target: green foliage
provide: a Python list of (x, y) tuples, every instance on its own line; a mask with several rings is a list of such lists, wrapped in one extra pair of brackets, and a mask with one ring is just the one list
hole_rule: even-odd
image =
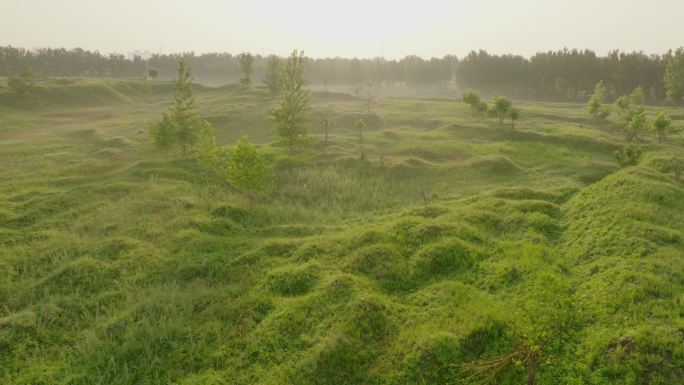
[(243, 75), (239, 83), (246, 87), (250, 86), (252, 82), (251, 77), (254, 71), (254, 56), (250, 53), (243, 53), (239, 55), (240, 67)]
[(478, 108), (482, 100), (479, 94), (473, 90), (472, 89), (468, 89), (463, 93), (462, 97), (462, 101), (473, 109), (473, 111), (478, 111)]
[[(567, 339), (579, 325), (580, 315), (573, 299), (573, 290), (565, 278), (555, 274), (542, 272), (529, 287), (529, 294), (526, 300), (516, 306), (512, 320), (513, 337), (517, 342), (513, 348), (499, 355), (479, 359), (463, 366), (468, 379), (477, 383), (489, 384), (501, 379), (502, 373), (518, 368), (525, 368), (527, 384), (536, 385), (538, 377), (557, 378), (553, 373), (553, 368), (558, 366), (558, 358), (563, 356), (562, 346), (566, 343)], [(544, 373), (548, 366), (551, 373)]]
[(202, 122), (199, 114), (199, 110), (196, 104), (192, 87), (192, 73), (190, 68), (188, 68), (184, 59), (180, 59), (178, 63), (179, 65), (177, 76), (174, 80), (174, 98), (173, 103), (168, 112), (163, 114), (160, 121), (154, 122), (149, 125), (149, 130), (157, 147), (165, 152), (174, 144), (180, 144), (182, 148), (184, 157), (187, 152), (187, 148), (195, 144), (202, 127)]
[(149, 68), (146, 75), (150, 78), (154, 80), (159, 74), (159, 70), (155, 68)]
[(627, 126), (627, 141), (631, 141), (635, 138), (637, 138), (640, 133), (647, 132), (648, 124), (645, 111), (642, 109), (638, 109), (632, 113), (632, 117), (630, 121)]
[(183, 155), (187, 153), (187, 148), (195, 144), (198, 135), (201, 128), (201, 121), (198, 107), (195, 101), (194, 93), (192, 87), (192, 70), (187, 65), (184, 59), (180, 59), (177, 75), (174, 81), (174, 103), (170, 111), (170, 115), (175, 123), (177, 131), (176, 133), (177, 139), (183, 150)]
[(238, 190), (241, 191), (253, 202), (257, 194), (263, 191), (272, 184), (271, 168), (267, 159), (263, 156), (255, 145), (249, 142), (247, 136), (237, 140), (235, 147), (231, 150), (228, 165), (228, 180), (230, 184)]
[(614, 153), (616, 160), (621, 167), (625, 167), (634, 166), (638, 164), (641, 159), (643, 154), (643, 150), (641, 146), (637, 145), (630, 144), (628, 145), (622, 146), (617, 150)]
[(20, 72), (16, 76), (8, 77), (7, 82), (8, 86), (19, 96), (25, 96), (29, 95), (33, 91), (35, 87), (34, 76), (29, 67), (27, 66), (23, 66)]
[(679, 131), (672, 125), (672, 120), (669, 115), (664, 112), (660, 112), (653, 121), (652, 125), (653, 129), (658, 137), (658, 141), (661, 142), (665, 140), (668, 135), (674, 134)]
[(488, 105), (485, 100), (480, 100), (475, 106), (474, 108), (481, 114), (484, 115), (486, 115), (488, 111)]
[(221, 172), (222, 162), (222, 156), (220, 148), (217, 146), (216, 142), (215, 131), (213, 127), (209, 122), (205, 120), (202, 125), (202, 129), (200, 131), (195, 148), (195, 152), (196, 160), (199, 166), (208, 171), (216, 171)]
[(493, 101), (493, 106), (492, 110), (498, 114), (499, 120), (499, 125), (502, 126), (504, 121), (504, 118), (508, 112), (512, 105), (512, 100), (504, 96), (496, 96)]
[(435, 277), (449, 275), (467, 268), (473, 265), (477, 255), (476, 251), (470, 246), (457, 239), (449, 241), (431, 245), (418, 252), (414, 261), (414, 268), (419, 277)]
[(673, 100), (677, 101), (684, 97), (684, 48), (679, 48), (667, 62), (663, 81), (667, 90), (667, 96)]
[(311, 290), (318, 279), (320, 275), (319, 268), (315, 265), (310, 264), (291, 268), (283, 268), (271, 272), (267, 278), (269, 289), (279, 295), (286, 296), (295, 296), (302, 295)]
[[(2, 384), (282, 384), (479, 384), (471, 369), (499, 367), (491, 384), (522, 385), (531, 374), (537, 384), (672, 384), (684, 377), (681, 305), (684, 277), (684, 189), (669, 161), (682, 160), (681, 136), (674, 134), (666, 144), (648, 143), (640, 164), (620, 170), (610, 156), (624, 141), (621, 134), (586, 126), (587, 112), (580, 103), (525, 103), (525, 129), (501, 130), (495, 121), (455, 112), (452, 99), (387, 98), (379, 104), (362, 137), (368, 161), (358, 162), (357, 133), (359, 100), (330, 92), (311, 94), (312, 116), (317, 123), (326, 118), (340, 127), (331, 146), (289, 155), (266, 147), (248, 147), (271, 164), (266, 200), (240, 199), (249, 193), (203, 177), (195, 161), (172, 153), (166, 162), (149, 152), (137, 128), (163, 109), (173, 91), (171, 82), (151, 82), (154, 93), (143, 95), (143, 80), (44, 79), (34, 92), (35, 101), (49, 106), (46, 110), (3, 103), (0, 158), (2, 173), (0, 208), (0, 378)], [(267, 91), (246, 92), (238, 85), (211, 88), (195, 85), (197, 103), (212, 112), (216, 139), (204, 123), (192, 155), (250, 133), (253, 142), (267, 143), (272, 133), (263, 112), (275, 102)], [(678, 109), (651, 107), (649, 113), (668, 111), (674, 126), (681, 126), (684, 118)], [(0, 94), (3, 102), (15, 99), (7, 87)], [(430, 186), (425, 210), (420, 186)], [(243, 174), (261, 167), (243, 166)]]
[(630, 97), (630, 101), (633, 106), (643, 106), (645, 102), (646, 97), (644, 92), (640, 85), (628, 96)]
[(682, 181), (682, 174), (684, 171), (684, 160), (680, 158), (674, 156), (665, 160), (662, 165), (661, 171), (665, 173), (670, 173), (676, 181)]
[(173, 145), (177, 143), (177, 134), (178, 130), (176, 121), (172, 117), (171, 113), (163, 113), (160, 121), (152, 122), (148, 126), (150, 135), (153, 140), (155, 145), (158, 149), (166, 154)]
[(598, 120), (605, 120), (610, 114), (610, 109), (603, 106), (605, 95), (605, 87), (601, 81), (595, 85), (594, 93), (587, 104), (587, 109), (589, 113), (593, 117)]
[(648, 124), (644, 107), (645, 97), (644, 93), (641, 87), (637, 87), (630, 95), (622, 96), (616, 100), (615, 106), (618, 114), (622, 119), (624, 123), (624, 127), (626, 134), (626, 140), (630, 142), (638, 137), (639, 134), (644, 132), (648, 129)]
[(280, 59), (274, 55), (270, 55), (268, 59), (267, 70), (263, 80), (263, 83), (267, 86), (269, 90), (272, 94), (276, 94), (281, 91), (280, 82), (280, 76), (281, 66)]
[[(482, 51), (474, 51), (461, 58), (450, 55), (439, 58), (422, 58), (412, 55), (399, 60), (379, 60), (335, 57), (315, 62), (317, 70), (308, 77), (311, 83), (325, 86), (334, 79), (335, 83), (352, 87), (368, 80), (374, 83), (384, 82), (388, 84), (404, 83), (410, 89), (428, 87), (443, 90), (454, 80), (460, 85), (482, 89), (505, 89), (519, 97), (530, 97), (536, 100), (551, 99), (578, 102), (592, 92), (598, 72), (609, 75), (603, 81), (609, 90), (624, 90), (640, 83), (652, 100), (662, 100), (665, 96), (664, 78), (667, 63), (673, 55), (669, 52), (658, 55), (641, 52), (607, 52), (602, 56), (590, 50), (563, 49), (554, 51), (539, 52), (528, 58), (509, 54), (497, 55)], [(147, 66), (157, 66), (164, 75), (175, 70), (175, 55), (156, 55), (146, 60), (138, 56), (129, 59), (122, 55), (111, 55), (79, 48), (28, 51), (19, 47), (5, 46), (0, 48), (0, 57), (5, 58), (0, 66), (0, 73), (8, 74), (28, 63), (44, 72), (45, 76), (59, 77), (63, 76), (128, 78), (144, 73)], [(193, 64), (200, 73), (195, 74), (204, 79), (236, 79), (241, 76), (238, 55), (218, 55), (214, 53), (193, 55)], [(267, 67), (267, 57), (255, 56), (255, 68), (262, 69)]]
[(270, 114), (274, 117), (275, 131), (280, 143), (286, 146), (291, 153), (294, 148), (307, 145), (309, 142), (308, 134), (309, 112), (309, 93), (303, 77), (305, 59), (303, 51), (299, 52), (294, 50), (280, 72), (280, 85), (284, 95), (279, 107), (272, 109)]

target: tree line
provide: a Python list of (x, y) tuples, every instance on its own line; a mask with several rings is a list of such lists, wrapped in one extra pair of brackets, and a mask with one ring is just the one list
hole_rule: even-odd
[[(473, 51), (461, 59), (451, 55), (440, 58), (423, 59), (417, 56), (408, 56), (399, 60), (344, 58), (304, 58), (307, 67), (306, 82), (317, 85), (362, 85), (371, 84), (399, 87), (447, 87), (456, 83), (461, 89), (472, 88), (486, 94), (505, 94), (515, 98), (532, 100), (587, 101), (593, 93), (595, 85), (601, 81), (605, 88), (605, 96), (609, 101), (613, 101), (639, 87), (644, 91), (647, 103), (656, 103), (667, 99), (667, 64), (680, 59), (683, 54), (682, 49), (658, 55), (647, 55), (641, 52), (625, 52), (613, 51), (602, 57), (589, 50), (563, 50), (538, 53), (529, 58), (518, 55), (495, 55), (482, 51)], [(274, 59), (283, 60), (273, 56), (218, 53), (155, 54), (146, 60), (137, 55), (131, 59), (119, 54), (104, 55), (99, 52), (80, 49), (42, 49), (31, 51), (21, 48), (6, 46), (0, 48), (0, 76), (14, 76), (27, 66), (35, 73), (47, 76), (82, 76), (127, 78), (146, 77), (151, 69), (162, 79), (172, 79), (176, 74), (178, 60), (182, 59), (193, 68), (196, 79), (201, 82), (250, 82), (251, 78), (262, 79), (271, 72)], [(248, 78), (244, 77), (245, 60), (250, 60), (251, 73)]]
[[(234, 55), (230, 53), (212, 53), (196, 54), (192, 52), (177, 54), (153, 54), (148, 60), (136, 55), (130, 58), (120, 54), (103, 54), (97, 51), (90, 51), (78, 48), (68, 50), (63, 48), (30, 50), (9, 46), (0, 47), (0, 76), (11, 76), (17, 74), (24, 67), (30, 67), (33, 72), (48, 76), (84, 76), (126, 78), (145, 77), (149, 68), (157, 69), (160, 79), (172, 79), (176, 74), (178, 60), (183, 59), (192, 69), (197, 81), (216, 82), (237, 82), (242, 79), (245, 56), (241, 54)], [(417, 56), (408, 56), (400, 60), (345, 58), (305, 58), (307, 69), (307, 82), (315, 84), (361, 84), (368, 83), (403, 84), (411, 86), (442, 86), (452, 80), (459, 60), (454, 56), (448, 56), (426, 60)], [(269, 71), (269, 61), (273, 56), (251, 55), (254, 78), (262, 78)]]
[(554, 100), (586, 101), (592, 94), (596, 84), (602, 81), (606, 89), (605, 96), (612, 101), (640, 86), (644, 90), (648, 102), (659, 102), (666, 98), (666, 85), (664, 81), (667, 64), (678, 53), (670, 51), (662, 55), (647, 55), (641, 52), (630, 53), (614, 51), (605, 56), (599, 56), (589, 50), (566, 50), (538, 53), (528, 59), (517, 55), (492, 55), (484, 51), (472, 52), (460, 61), (456, 74), (456, 81), (462, 86), (475, 88), (479, 90), (505, 93), (517, 98)]

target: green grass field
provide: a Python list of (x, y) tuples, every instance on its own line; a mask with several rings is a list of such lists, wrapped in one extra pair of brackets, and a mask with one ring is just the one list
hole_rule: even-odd
[[(236, 86), (195, 88), (202, 115), (215, 126), (219, 145), (230, 146), (243, 134), (262, 146), (274, 165), (277, 182), (252, 206), (222, 178), (205, 173), (177, 149), (167, 158), (152, 147), (147, 122), (158, 118), (171, 101), (172, 84), (82, 79), (43, 80), (30, 100), (19, 100), (0, 82), (0, 384), (140, 384), (438, 384), (479, 383), (468, 365), (529, 345), (539, 350), (538, 384), (677, 384), (684, 380), (684, 184), (660, 171), (663, 158), (684, 157), (684, 138), (680, 134), (659, 145), (653, 136), (644, 136), (644, 156), (639, 165), (620, 169), (612, 153), (625, 142), (613, 123), (595, 124), (581, 104), (515, 103), (524, 113), (515, 130), (478, 115), (454, 99), (376, 99), (369, 113), (364, 100), (341, 93), (312, 93), (312, 147), (289, 157), (284, 149), (271, 147), (272, 129), (266, 110), (278, 102), (262, 88), (244, 91)], [(528, 374), (524, 364), (513, 364), (496, 375), (495, 384), (523, 384)], [(365, 160), (361, 160), (354, 122), (361, 116), (367, 123)], [(326, 116), (332, 121), (331, 142), (324, 147), (319, 122)], [(684, 127), (684, 109), (667, 108), (677, 126)]]

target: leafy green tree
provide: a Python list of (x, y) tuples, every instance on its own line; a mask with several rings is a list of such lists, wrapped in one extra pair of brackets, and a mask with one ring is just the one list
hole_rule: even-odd
[(300, 146), (304, 146), (309, 143), (308, 136), (309, 112), (309, 93), (303, 78), (304, 64), (304, 53), (294, 50), (283, 67), (280, 74), (280, 85), (284, 95), (279, 107), (272, 109), (271, 114), (274, 120), (275, 131), (280, 143), (286, 146), (290, 154), (294, 148)]
[(634, 112), (630, 121), (627, 126), (627, 132), (626, 141), (630, 142), (635, 139), (639, 139), (638, 135), (646, 131), (648, 127), (648, 123), (644, 109), (642, 108)]
[(163, 113), (160, 121), (150, 123), (149, 128), (150, 135), (152, 138), (156, 147), (163, 152), (165, 157), (168, 155), (168, 151), (173, 145), (177, 143), (177, 124), (170, 113)]
[(673, 125), (670, 117), (664, 112), (660, 112), (656, 117), (652, 123), (653, 129), (658, 137), (658, 141), (660, 142), (664, 141), (667, 135), (676, 133), (677, 131)]
[(679, 48), (667, 63), (663, 80), (667, 91), (667, 96), (673, 100), (678, 101), (684, 97), (684, 48)]
[(511, 129), (515, 129), (515, 123), (520, 117), (521, 113), (520, 109), (513, 107), (511, 107), (508, 111), (508, 115), (511, 120)]
[(469, 89), (464, 92), (462, 96), (462, 100), (463, 102), (471, 107), (473, 111), (478, 111), (478, 107), (481, 101), (481, 97), (478, 93), (471, 89)]
[(268, 88), (272, 94), (277, 94), (280, 90), (280, 74), (281, 66), (280, 59), (274, 55), (270, 55), (268, 59), (267, 67), (267, 71), (263, 80), (263, 82)]
[(249, 53), (243, 53), (239, 55), (240, 66), (243, 76), (240, 80), (240, 82), (243, 86), (247, 87), (252, 84), (251, 77), (254, 71), (254, 57)]
[(614, 155), (619, 165), (624, 168), (629, 166), (633, 166), (638, 164), (642, 156), (643, 152), (641, 146), (631, 144), (624, 146), (615, 151)]
[(475, 106), (475, 110), (479, 112), (480, 114), (485, 115), (487, 114), (489, 107), (485, 100), (480, 100)]
[(7, 82), (8, 86), (19, 96), (26, 96), (30, 94), (35, 87), (34, 76), (32, 72), (28, 66), (23, 66), (19, 73), (16, 76), (8, 77)]
[(150, 79), (154, 80), (159, 74), (159, 70), (155, 68), (149, 68), (147, 71), (147, 75)]
[(632, 114), (633, 112), (632, 107), (629, 96), (623, 95), (618, 98), (615, 102), (615, 108), (616, 112), (621, 119), (627, 124), (631, 121)]
[(631, 104), (637, 106), (642, 106), (645, 104), (646, 96), (641, 86), (639, 86), (629, 95)]
[(204, 169), (211, 171), (218, 170), (221, 162), (221, 151), (216, 142), (215, 131), (213, 126), (209, 122), (205, 120), (199, 133), (195, 149), (195, 153), (197, 164)]
[(263, 156), (255, 145), (249, 142), (248, 137), (244, 137), (238, 139), (235, 146), (230, 153), (228, 165), (228, 182), (235, 188), (247, 196), (252, 205), (258, 193), (264, 191), (272, 182), (271, 168), (267, 159)]
[(605, 96), (605, 88), (602, 81), (596, 84), (594, 92), (587, 105), (588, 113), (598, 120), (603, 120), (607, 118), (610, 114), (610, 110), (608, 107), (604, 107), (603, 104)]
[[(188, 68), (184, 59), (178, 60), (178, 72), (174, 82), (174, 101), (168, 112), (164, 113), (161, 120), (150, 124), (150, 132), (158, 148), (162, 149), (166, 151), (174, 144), (181, 144), (183, 151), (183, 157), (187, 152), (187, 148), (195, 144), (198, 134), (202, 127), (199, 110), (195, 102), (192, 86), (192, 70)], [(169, 131), (173, 129), (173, 136)]]
[(363, 136), (363, 130), (366, 128), (366, 124), (363, 119), (359, 118), (355, 124), (355, 128), (357, 128), (359, 132), (359, 142), (361, 158), (364, 159), (365, 157), (364, 147)]
[(615, 107), (617, 113), (623, 121), (627, 141), (631, 141), (638, 138), (638, 135), (646, 130), (648, 126), (646, 116), (644, 105), (645, 99), (645, 95), (641, 87), (637, 87), (630, 95), (622, 96), (616, 100)]
[(499, 120), (499, 125), (502, 126), (504, 122), (504, 118), (512, 105), (512, 100), (507, 97), (503, 96), (496, 96), (493, 101), (494, 103), (493, 110), (498, 114)]
[(171, 115), (176, 124), (177, 130), (176, 134), (178, 142), (182, 147), (184, 157), (187, 152), (187, 148), (195, 144), (197, 137), (202, 126), (198, 106), (196, 105), (192, 83), (193, 78), (191, 69), (187, 65), (184, 59), (180, 59), (178, 71), (174, 83), (174, 104), (171, 111)]

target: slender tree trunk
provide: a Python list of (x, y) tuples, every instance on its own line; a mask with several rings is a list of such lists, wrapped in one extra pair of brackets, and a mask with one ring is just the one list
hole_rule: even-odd
[(424, 203), (424, 216), (428, 217), (427, 216), (428, 210), (428, 204), (427, 195), (422, 185), (420, 185), (420, 188)]
[(364, 150), (364, 146), (362, 133), (362, 129), (360, 127), (359, 130), (359, 140), (361, 155), (361, 159), (364, 159), (365, 157)]
[(527, 370), (527, 385), (535, 385), (536, 383), (537, 361), (536, 355), (535, 357), (532, 357), (528, 363)]

